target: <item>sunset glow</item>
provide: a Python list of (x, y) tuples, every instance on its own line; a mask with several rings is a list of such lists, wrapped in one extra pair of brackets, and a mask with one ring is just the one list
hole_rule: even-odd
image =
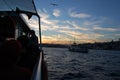
[[(115, 40), (118, 40), (120, 37), (120, 24), (119, 22), (120, 18), (119, 13), (120, 15), (120, 9), (119, 11), (120, 4), (119, 6), (120, 1), (118, 0), (89, 0), (91, 1), (83, 0), (50, 0), (46, 1), (42, 0), (35, 0), (38, 12), (41, 18), (42, 39), (42, 42), (45, 43), (50, 43), (57, 44), (55, 43), (62, 44), (70, 44), (74, 42), (79, 43), (86, 43), (103, 42)], [(32, 29), (35, 29), (37, 35), (39, 34), (38, 29), (38, 25), (37, 19), (33, 17), (29, 22), (30, 26), (31, 24)], [(58, 5), (59, 6), (54, 6), (49, 4), (51, 3), (57, 3)]]

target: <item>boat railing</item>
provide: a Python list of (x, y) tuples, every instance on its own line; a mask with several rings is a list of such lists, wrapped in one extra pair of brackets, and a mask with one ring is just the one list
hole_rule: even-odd
[(42, 66), (43, 56), (43, 52), (40, 52), (40, 54), (36, 64), (34, 68), (33, 74), (31, 80), (42, 80)]

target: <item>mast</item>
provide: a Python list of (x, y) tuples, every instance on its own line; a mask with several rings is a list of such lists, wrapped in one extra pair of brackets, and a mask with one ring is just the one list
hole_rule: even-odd
[(32, 2), (34, 6), (38, 19), (39, 29), (39, 33), (40, 45), (40, 50), (42, 50), (42, 43), (41, 30), (41, 22), (40, 17), (37, 12), (34, 1), (32, 0)]
[(39, 32), (40, 44), (40, 50), (42, 50), (42, 42), (41, 29), (41, 22), (39, 14), (38, 16), (39, 28)]

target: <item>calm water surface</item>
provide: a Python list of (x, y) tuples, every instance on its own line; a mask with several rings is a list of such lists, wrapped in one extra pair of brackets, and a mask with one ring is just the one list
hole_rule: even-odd
[(97, 50), (89, 50), (89, 53), (83, 53), (73, 52), (69, 52), (67, 48), (43, 48), (45, 54), (45, 58), (47, 62), (48, 66), (48, 70), (49, 80), (120, 80), (120, 51), (113, 51)]

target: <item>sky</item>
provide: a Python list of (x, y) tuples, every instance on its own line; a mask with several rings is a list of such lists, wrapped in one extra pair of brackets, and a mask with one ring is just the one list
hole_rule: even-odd
[[(114, 40), (118, 40), (120, 37), (120, 4), (120, 0), (35, 0), (35, 4), (37, 9), (37, 11), (41, 18), (41, 22), (42, 38), (42, 43), (47, 43), (70, 44), (74, 42), (79, 43), (88, 43), (101, 42), (105, 42)], [(35, 18), (33, 18), (30, 22), (30, 23), (32, 26), (32, 28), (36, 30), (36, 34), (38, 35), (38, 30), (37, 23)], [(57, 5), (52, 5), (52, 4), (56, 4)]]

